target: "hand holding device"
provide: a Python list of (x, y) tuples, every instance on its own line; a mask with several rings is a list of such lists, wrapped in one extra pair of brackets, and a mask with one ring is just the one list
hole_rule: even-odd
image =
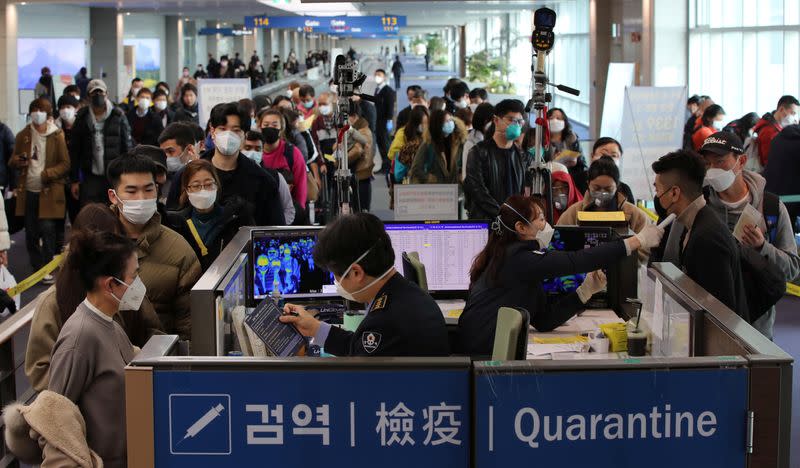
[(310, 337), (315, 336), (320, 326), (320, 322), (309, 312), (302, 306), (294, 304), (285, 304), (283, 314), (279, 319), (283, 323), (293, 324), (296, 328), (303, 336)]
[(633, 237), (638, 240), (640, 244), (639, 248), (650, 249), (657, 247), (659, 245), (664, 234), (664, 230), (662, 227), (653, 225), (647, 225)]
[(676, 215), (673, 213), (667, 216), (662, 222), (658, 224), (658, 228), (663, 229), (661, 230), (665, 229), (672, 224), (672, 222), (676, 219)]
[(584, 304), (588, 302), (593, 295), (604, 290), (607, 284), (607, 279), (602, 270), (598, 270), (589, 273), (583, 283), (578, 287), (576, 291), (579, 297)]

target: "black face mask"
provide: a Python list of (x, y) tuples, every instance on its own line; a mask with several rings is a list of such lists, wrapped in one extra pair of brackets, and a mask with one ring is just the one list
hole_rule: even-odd
[[(654, 198), (654, 207), (657, 214), (660, 220), (665, 219), (669, 214), (666, 207), (665, 209), (660, 200), (660, 196), (656, 195)], [(663, 196), (664, 192), (660, 195)]]
[(262, 134), (267, 144), (271, 145), (278, 141), (280, 137), (280, 132), (278, 129), (271, 127), (266, 127), (262, 129)]
[(95, 94), (91, 96), (91, 100), (92, 106), (97, 108), (104, 107), (105, 105), (105, 96), (101, 94)]

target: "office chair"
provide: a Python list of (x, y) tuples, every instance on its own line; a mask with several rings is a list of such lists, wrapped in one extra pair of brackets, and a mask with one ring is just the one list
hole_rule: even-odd
[(428, 289), (427, 277), (424, 264), (419, 260), (419, 256), (417, 252), (402, 252), (403, 276), (410, 281), (418, 285), (422, 290), (427, 291)]
[(529, 315), (526, 309), (521, 308), (501, 307), (498, 312), (492, 359), (496, 361), (513, 360), (525, 360), (527, 353), (528, 330), (529, 324)]

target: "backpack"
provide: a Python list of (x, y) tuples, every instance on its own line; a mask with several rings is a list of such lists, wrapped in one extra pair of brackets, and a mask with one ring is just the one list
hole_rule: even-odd
[[(784, 296), (786, 289), (786, 281), (782, 271), (777, 266), (772, 264), (763, 256), (750, 247), (744, 246), (738, 243), (740, 250), (740, 260), (742, 276), (750, 317), (750, 323), (754, 322), (769, 310)], [(765, 191), (762, 209), (762, 213), (767, 227), (766, 237), (768, 242), (774, 243), (777, 233), (777, 228), (779, 216), (779, 199), (776, 195)]]
[(747, 159), (744, 169), (761, 174), (764, 169), (760, 162), (759, 153), (759, 144), (757, 135), (747, 138), (744, 144), (744, 148)]

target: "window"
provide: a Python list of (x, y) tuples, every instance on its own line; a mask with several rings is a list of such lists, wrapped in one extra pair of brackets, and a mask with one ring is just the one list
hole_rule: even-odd
[(787, 94), (797, 96), (800, 92), (800, 3), (796, 0), (689, 0), (689, 94), (707, 94), (725, 109), (729, 120), (736, 119), (749, 112), (765, 113), (773, 110), (780, 96)]

